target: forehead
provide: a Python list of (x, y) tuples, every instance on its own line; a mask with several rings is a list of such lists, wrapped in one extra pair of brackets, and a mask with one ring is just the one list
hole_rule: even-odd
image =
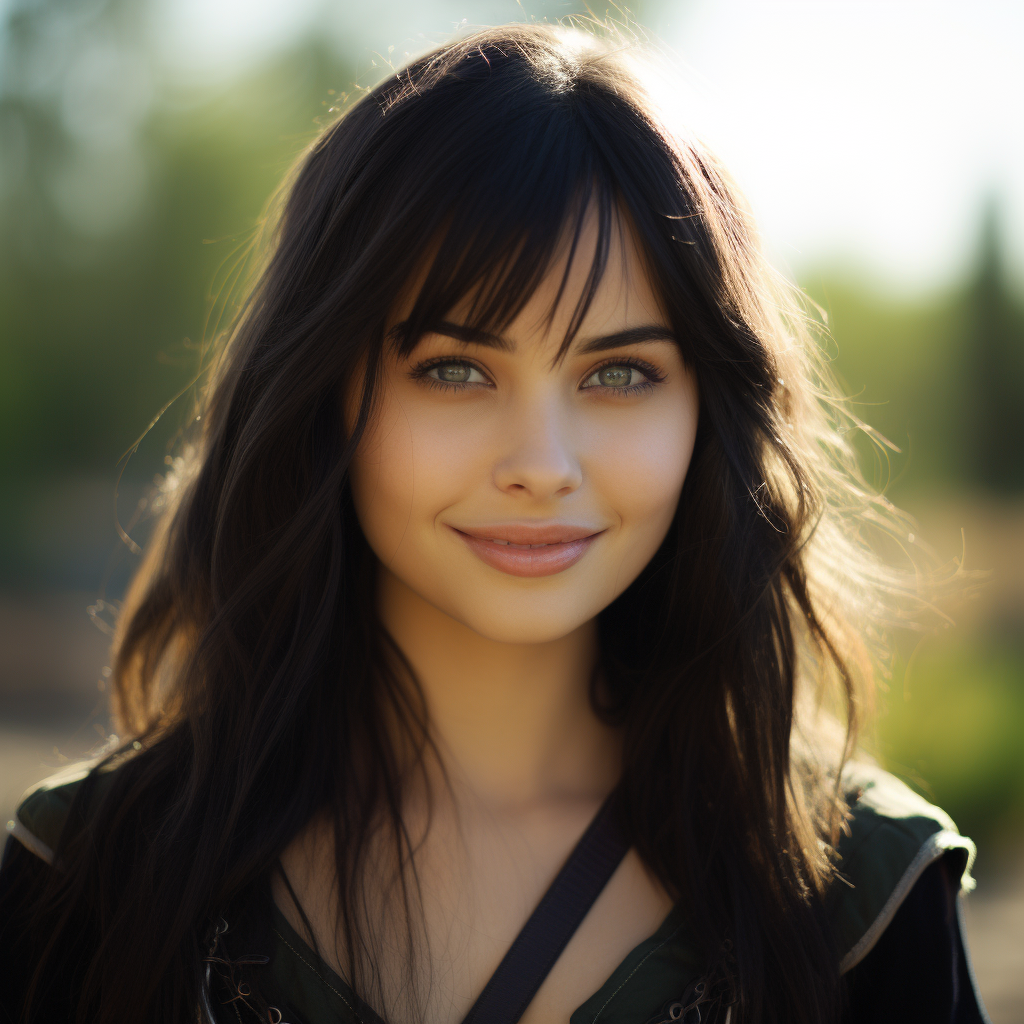
[[(561, 226), (557, 243), (542, 275), (522, 301), (515, 315), (504, 323), (486, 322), (480, 318), (481, 294), (500, 291), (507, 282), (494, 276), (475, 283), (442, 312), (443, 320), (507, 338), (513, 345), (530, 340), (556, 346), (563, 353), (570, 338), (623, 329), (637, 323), (667, 324), (667, 319), (638, 238), (629, 218), (620, 208), (614, 208), (603, 235), (597, 204), (592, 202), (578, 218), (570, 218)], [(437, 258), (438, 243), (433, 244), (389, 317), (389, 328), (405, 323), (417, 304), (423, 302), (423, 288)], [(423, 330), (430, 331), (429, 316)]]
[[(582, 336), (625, 327), (632, 322), (661, 323), (666, 320), (638, 240), (626, 216), (619, 213), (612, 220), (605, 265), (577, 333)], [(575, 253), (571, 253), (568, 239), (518, 316), (509, 324), (505, 333), (514, 337), (521, 335), (541, 336), (560, 343), (570, 329), (574, 313), (587, 292), (588, 281), (594, 268), (599, 234), (597, 216), (591, 208), (584, 218)]]

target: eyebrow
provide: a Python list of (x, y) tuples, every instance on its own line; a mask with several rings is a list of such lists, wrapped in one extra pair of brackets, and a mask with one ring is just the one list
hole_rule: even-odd
[(579, 350), (582, 354), (589, 354), (603, 351), (613, 348), (653, 341), (664, 341), (677, 342), (677, 337), (671, 329), (663, 325), (649, 324), (626, 329), (621, 331), (587, 340), (580, 345)]
[[(677, 341), (677, 335), (665, 325), (649, 324), (634, 327), (586, 340), (579, 345), (578, 352), (582, 354), (590, 354), (615, 348), (653, 341)], [(447, 321), (442, 321), (425, 332), (446, 336), (463, 343), (480, 345), (507, 352), (513, 352), (516, 346), (511, 340), (485, 331)]]

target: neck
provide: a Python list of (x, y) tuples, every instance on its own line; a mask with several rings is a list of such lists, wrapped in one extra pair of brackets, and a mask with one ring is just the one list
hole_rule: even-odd
[(475, 798), (497, 806), (519, 806), (558, 800), (602, 798), (614, 785), (620, 772), (619, 735), (595, 715), (590, 698), (590, 681), (596, 663), (597, 631), (594, 619), (562, 638), (539, 644), (510, 644), (487, 639), (433, 606), (384, 568), (378, 585), (381, 620), (410, 663), (425, 697), (431, 732), (452, 784)]

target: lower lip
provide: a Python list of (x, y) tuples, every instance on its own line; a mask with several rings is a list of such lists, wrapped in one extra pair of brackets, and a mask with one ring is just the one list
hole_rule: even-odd
[(579, 561), (599, 534), (568, 542), (551, 544), (533, 548), (514, 547), (475, 537), (455, 530), (458, 535), (481, 560), (490, 566), (510, 575), (522, 577), (539, 577), (551, 575), (564, 571)]

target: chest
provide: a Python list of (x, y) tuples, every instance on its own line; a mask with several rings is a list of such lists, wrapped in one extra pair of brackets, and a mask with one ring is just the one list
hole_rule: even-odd
[[(428, 1024), (460, 1024), (564, 862), (587, 822), (585, 815), (561, 829), (543, 821), (460, 829), (457, 837), (443, 826), (434, 829), (417, 852), (414, 872), (406, 875), (407, 889), (413, 897), (410, 933), (399, 898), (400, 887), (382, 866), (377, 880), (366, 885), (370, 900), (363, 930), (368, 933), (377, 974), (376, 996), (364, 981), (356, 986), (393, 1019), (422, 1019)], [(556, 962), (521, 1019), (528, 1024), (568, 1022), (572, 1013), (601, 987), (632, 950), (658, 930), (671, 909), (671, 899), (651, 877), (634, 852), (628, 852)], [(338, 903), (332, 889), (333, 856), (308, 845), (287, 851), (282, 863), (312, 928), (311, 938), (325, 963), (345, 979), (353, 972), (349, 951), (337, 940)], [(303, 935), (303, 921), (280, 880), (274, 891), (275, 902), (295, 930)], [(371, 964), (356, 962), (355, 971), (368, 979)]]

